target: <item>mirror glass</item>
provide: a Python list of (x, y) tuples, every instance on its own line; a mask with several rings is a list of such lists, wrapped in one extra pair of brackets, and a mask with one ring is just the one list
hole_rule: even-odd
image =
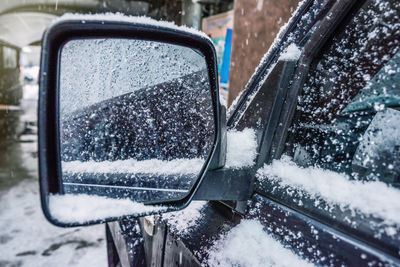
[(206, 60), (202, 53), (191, 48), (160, 42), (132, 39), (110, 39), (83, 39), (71, 40), (64, 45), (60, 53), (59, 90), (59, 112), (61, 167), (63, 190), (66, 195), (97, 199), (126, 200), (141, 202), (181, 198), (186, 195), (197, 178), (214, 144), (215, 126), (212, 100)]

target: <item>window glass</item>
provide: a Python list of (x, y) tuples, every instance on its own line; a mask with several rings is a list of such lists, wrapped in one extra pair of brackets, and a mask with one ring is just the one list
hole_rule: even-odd
[(396, 0), (373, 0), (365, 2), (353, 17), (340, 28), (313, 62), (301, 95), (285, 152), (293, 156), (295, 162), (304, 166), (316, 165), (327, 169), (346, 173), (355, 179), (366, 180), (380, 180), (396, 186), (400, 185), (400, 56), (399, 48), (400, 42), (400, 2)]
[(4, 46), (3, 49), (3, 64), (4, 68), (17, 68), (17, 52), (15, 49), (8, 47)]

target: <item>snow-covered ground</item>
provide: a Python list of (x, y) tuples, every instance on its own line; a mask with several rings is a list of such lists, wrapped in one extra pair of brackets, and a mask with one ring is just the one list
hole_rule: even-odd
[[(7, 143), (0, 139), (1, 147), (8, 147), (3, 153), (12, 152), (9, 156), (2, 155), (1, 160), (10, 160), (7, 169), (0, 171), (11, 173), (6, 179), (21, 181), (18, 183), (2, 183), (12, 187), (0, 188), (0, 267), (20, 266), (107, 266), (107, 259), (105, 239), (105, 225), (75, 228), (60, 228), (52, 225), (45, 219), (41, 209), (39, 194), (37, 163), (36, 111), (37, 95), (37, 85), (25, 85), (23, 99), (21, 105), (25, 112), (21, 119), (28, 124), (29, 131), (20, 137), (19, 142)], [(20, 154), (11, 159), (16, 154)], [(15, 177), (17, 175), (22, 177)]]
[(38, 184), (37, 179), (29, 179), (23, 181), (6, 192), (0, 192), (0, 266), (107, 266), (107, 258), (105, 240), (105, 229), (103, 225), (75, 228), (61, 228), (51, 225), (44, 217), (40, 207)]

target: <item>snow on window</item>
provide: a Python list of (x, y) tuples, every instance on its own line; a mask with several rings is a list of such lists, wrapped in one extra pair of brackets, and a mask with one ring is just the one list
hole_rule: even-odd
[(300, 58), (301, 52), (301, 51), (297, 45), (293, 43), (289, 45), (284, 52), (284, 53), (281, 54), (279, 59), (282, 60), (297, 60)]
[(381, 111), (376, 114), (362, 137), (353, 159), (353, 165), (364, 168), (364, 176), (368, 179), (380, 178), (378, 179), (389, 183), (396, 180), (396, 179), (400, 174), (400, 132), (399, 128), (400, 122), (400, 111), (388, 108), (387, 110)]
[(313, 265), (299, 257), (290, 250), (282, 246), (280, 242), (274, 239), (264, 231), (261, 223), (254, 220), (243, 220), (239, 225), (235, 227), (225, 236), (215, 242), (213, 246), (209, 251), (208, 265), (211, 266), (272, 266), (313, 266)]
[(178, 30), (197, 35), (198, 36), (210, 40), (210, 37), (203, 32), (197, 30), (186, 26), (179, 26), (172, 22), (162, 21), (158, 21), (148, 17), (142, 16), (127, 16), (121, 13), (115, 13), (93, 14), (80, 14), (66, 13), (54, 21), (53, 24), (64, 21), (73, 20), (80, 20), (83, 24), (87, 21), (100, 21), (105, 22), (109, 21), (118, 22), (126, 22), (144, 25), (151, 25), (151, 26), (167, 28), (173, 30)]
[(62, 168), (63, 172), (72, 173), (127, 173), (158, 174), (194, 174), (199, 173), (204, 163), (204, 159), (198, 158), (193, 159), (177, 159), (168, 161), (164, 160), (153, 159), (140, 161), (133, 159), (110, 161), (102, 161), (98, 162), (93, 160), (84, 162), (80, 161), (62, 162)]
[(398, 85), (400, 78), (400, 51), (398, 50), (394, 56), (383, 66), (375, 76), (368, 80), (364, 88), (362, 88), (343, 111), (343, 113), (347, 113), (364, 110), (371, 108), (373, 108), (377, 111), (386, 106), (398, 106), (400, 102), (400, 91)]
[(49, 208), (51, 216), (64, 223), (82, 223), (93, 220), (101, 220), (112, 217), (117, 217), (155, 211), (162, 211), (164, 208), (152, 206), (147, 206), (141, 203), (134, 202), (129, 199), (113, 199), (104, 197), (80, 194), (78, 195), (66, 194), (68, 195), (49, 195)]
[(198, 223), (202, 216), (201, 211), (207, 202), (205, 201), (193, 201), (189, 206), (182, 210), (176, 212), (166, 213), (162, 215), (162, 218), (167, 220), (168, 225), (175, 231), (179, 234), (182, 235), (188, 234), (193, 226), (194, 226)]
[(371, 0), (365, 3), (346, 26), (341, 29), (341, 33), (333, 36), (332, 40), (320, 53), (316, 58), (315, 67), (311, 69), (306, 80), (297, 110), (302, 113), (303, 121), (322, 124), (330, 123), (350, 104), (347, 111), (363, 110), (374, 107), (374, 103), (396, 106), (396, 92), (399, 87), (393, 86), (399, 82), (394, 79), (396, 66), (399, 59), (395, 56), (399, 49), (400, 23), (397, 15), (400, 5), (399, 1)]
[(242, 131), (231, 130), (227, 132), (227, 150), (226, 161), (225, 168), (241, 168), (253, 165), (257, 155), (257, 146), (256, 135), (254, 129), (247, 128)]
[(279, 160), (274, 160), (271, 165), (266, 165), (258, 171), (257, 175), (260, 180), (268, 180), (278, 182), (280, 187), (284, 188), (288, 186), (292, 188), (304, 190), (313, 197), (321, 197), (329, 203), (338, 205), (342, 208), (349, 208), (354, 211), (359, 211), (365, 214), (383, 219), (386, 224), (391, 225), (395, 224), (400, 226), (400, 191), (381, 182), (377, 181), (371, 181), (367, 182), (363, 181), (350, 180), (347, 175), (315, 167), (310, 167), (304, 168), (297, 166), (288, 156), (284, 156)]

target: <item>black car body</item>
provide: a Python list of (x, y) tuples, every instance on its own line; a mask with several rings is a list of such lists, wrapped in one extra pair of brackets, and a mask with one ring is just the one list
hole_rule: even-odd
[[(312, 1), (306, 0), (301, 5), (264, 58), (238, 100), (229, 110), (227, 126), (230, 130), (256, 129), (258, 147), (257, 168), (280, 158), (283, 154), (291, 156), (297, 164), (305, 167), (316, 165), (329, 170), (348, 173), (364, 173), (353, 160), (359, 140), (378, 111), (373, 105), (380, 103), (393, 110), (399, 110), (399, 63), (397, 59), (400, 43), (400, 3), (394, 0), (342, 1)], [(322, 199), (316, 199), (299, 188), (283, 187), (270, 180), (259, 179), (255, 184), (254, 194), (249, 202), (210, 201), (201, 210), (202, 217), (184, 233), (176, 229), (168, 219), (161, 216), (154, 218), (127, 219), (106, 224), (109, 266), (186, 266), (207, 265), (208, 250), (216, 239), (239, 223), (241, 219), (254, 219), (260, 221), (268, 233), (298, 255), (317, 265), (340, 266), (396, 266), (400, 264), (400, 238), (383, 231), (382, 221), (373, 216), (367, 216), (336, 205), (331, 205)], [(382, 98), (378, 93), (374, 95), (381, 100), (362, 99), (356, 109), (353, 100), (386, 64), (394, 64), (398, 67), (394, 74), (384, 74), (389, 80), (384, 81), (391, 91)], [(304, 51), (297, 61), (279, 60), (291, 43)], [(385, 173), (380, 180), (397, 188), (399, 181), (399, 171)], [(389, 160), (398, 162), (398, 150)], [(255, 179), (255, 172), (249, 171), (249, 179)], [(373, 28), (376, 35), (370, 35)], [(348, 104), (353, 103), (346, 111)]]

